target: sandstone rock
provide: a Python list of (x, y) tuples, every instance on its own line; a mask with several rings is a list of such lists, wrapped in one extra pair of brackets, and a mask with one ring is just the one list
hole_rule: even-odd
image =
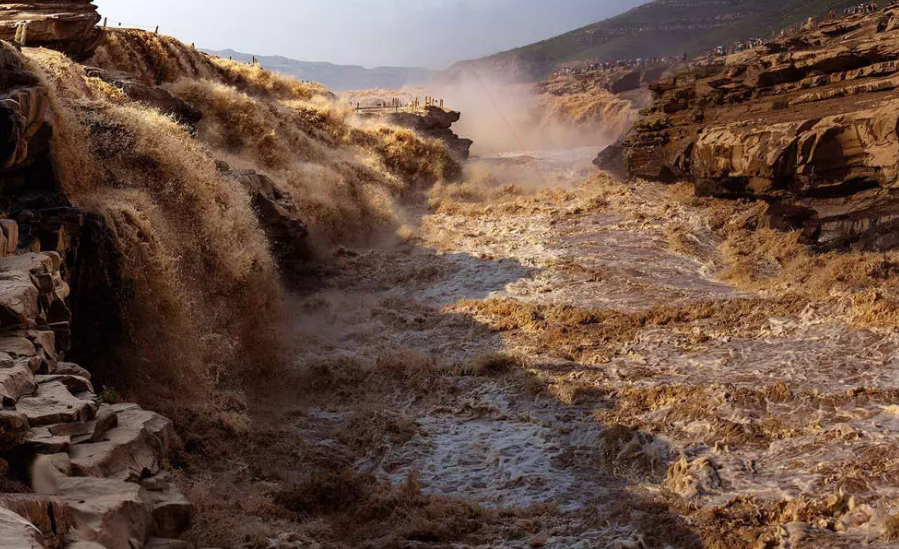
[(118, 416), (118, 426), (106, 432), (104, 441), (77, 445), (71, 449), (73, 471), (78, 475), (114, 478), (125, 480), (135, 480), (147, 475), (159, 472), (163, 460), (167, 454), (174, 436), (174, 430), (171, 421), (155, 413), (143, 410), (136, 406), (125, 404), (110, 407)]
[(78, 421), (82, 422), (87, 420), (92, 416), (93, 412), (91, 404), (73, 396), (62, 383), (56, 381), (39, 385), (37, 392), (32, 396), (25, 397), (19, 400), (16, 407), (17, 411), (25, 415), (32, 426), (41, 426), (64, 422)]
[(0, 508), (0, 547), (7, 549), (46, 549), (42, 543), (40, 531), (25, 519), (14, 512), (4, 508)]
[(6, 254), (15, 254), (18, 246), (19, 238), (18, 224), (15, 221), (6, 219), (0, 219), (0, 228), (7, 243)]
[[(620, 175), (624, 163), (628, 177), (668, 182), (692, 181), (699, 196), (762, 199), (772, 204), (765, 225), (782, 230), (802, 230), (804, 243), (822, 250), (851, 249), (890, 249), (899, 245), (895, 230), (899, 222), (894, 213), (899, 192), (899, 102), (893, 93), (899, 86), (899, 26), (882, 23), (883, 12), (827, 23), (787, 39), (729, 57), (726, 64), (696, 65), (651, 87), (655, 102), (642, 119), (619, 144), (604, 151), (596, 161), (601, 168)], [(835, 201), (844, 201), (845, 208), (834, 208)], [(870, 199), (871, 190), (877, 190), (876, 200)]]
[(58, 480), (58, 498), (69, 508), (76, 531), (81, 541), (96, 542), (108, 549), (132, 549), (130, 539), (146, 540), (152, 521), (150, 509), (143, 499), (143, 490), (139, 485), (112, 479), (81, 477), (83, 478), (62, 478)]
[(35, 47), (39, 46), (57, 49), (79, 59), (84, 59), (90, 56), (98, 44), (101, 36), (96, 24), (100, 21), (100, 17), (90, 0), (32, 0), (28, 2), (3, 2), (0, 6), (4, 16), (0, 22), (0, 40), (13, 41), (18, 37), (26, 45)]
[(451, 126), (461, 119), (461, 113), (434, 106), (430, 106), (424, 109), (424, 114), (417, 113), (401, 112), (388, 113), (385, 118), (389, 123), (411, 129), (426, 137), (431, 137), (443, 141), (452, 152), (461, 160), (467, 160), (470, 155), (470, 150), (473, 144), (472, 140), (461, 138), (451, 131)]
[(161, 477), (161, 480), (152, 478), (141, 482), (142, 486), (147, 489), (147, 500), (152, 508), (152, 512), (155, 523), (155, 535), (163, 537), (176, 537), (185, 532), (190, 526), (193, 514), (193, 506), (181, 493), (176, 487), (169, 476), (162, 473), (156, 477)]
[(9, 407), (15, 406), (19, 399), (24, 396), (34, 394), (37, 390), (37, 385), (35, 381), (35, 377), (30, 368), (21, 365), (0, 369), (0, 397), (4, 406)]
[(118, 415), (111, 407), (102, 407), (97, 413), (94, 427), (91, 439), (92, 442), (97, 442), (102, 441), (108, 431), (118, 426)]
[(91, 373), (77, 364), (66, 362), (58, 362), (50, 372), (53, 375), (71, 375), (80, 377), (91, 381)]
[(5, 451), (23, 444), (29, 430), (29, 425), (28, 418), (22, 413), (18, 411), (0, 410), (0, 451)]
[[(6, 327), (25, 326), (33, 326), (39, 311), (38, 298), (39, 292), (32, 282), (30, 275), (26, 272), (13, 272), (3, 271), (2, 262), (9, 258), (2, 258), (0, 262), (0, 326)], [(4, 352), (8, 352), (5, 348), (0, 347)]]
[(60, 382), (73, 394), (85, 392), (94, 392), (93, 386), (89, 380), (80, 376), (73, 375), (50, 374), (52, 375), (39, 375), (34, 377), (39, 384), (55, 382)]
[(33, 494), (5, 494), (0, 496), (0, 508), (6, 509), (15, 513), (27, 520), (30, 524), (34, 525), (40, 533), (40, 541), (45, 549), (62, 549), (71, 521), (67, 508), (55, 499)]
[(31, 452), (41, 454), (54, 454), (67, 451), (71, 443), (71, 437), (63, 435), (55, 435), (46, 427), (35, 427), (30, 430), (26, 436), (25, 445)]
[[(49, 98), (45, 90), (39, 87), (23, 87), (0, 93), (0, 119), (4, 124), (4, 131), (0, 139), (0, 168), (8, 170), (17, 169), (31, 165), (44, 153), (48, 151), (52, 130), (46, 122), (45, 115), (49, 105)], [(8, 236), (4, 234), (7, 239), (7, 249), (13, 246)], [(18, 245), (18, 240), (13, 244)]]

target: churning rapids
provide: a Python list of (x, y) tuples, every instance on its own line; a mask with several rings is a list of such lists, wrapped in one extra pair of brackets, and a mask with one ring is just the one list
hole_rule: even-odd
[(332, 396), (311, 399), (290, 421), (307, 442), (303, 455), (347, 462), (356, 471), (399, 486), (413, 477), (423, 493), (464, 500), (490, 512), (496, 521), (518, 508), (518, 529), (493, 529), (471, 535), (459, 546), (630, 547), (888, 547), (896, 534), (899, 497), (899, 406), (891, 404), (899, 393), (899, 335), (894, 330), (863, 328), (849, 322), (842, 299), (804, 299), (772, 287), (762, 289), (726, 282), (722, 231), (708, 220), (716, 205), (683, 196), (683, 189), (640, 183), (624, 186), (594, 172), (591, 150), (488, 157), (472, 161), (468, 184), (432, 190), (429, 207), (409, 212), (404, 242), (373, 249), (341, 250), (324, 287), (296, 299), (302, 344), (298, 362)]

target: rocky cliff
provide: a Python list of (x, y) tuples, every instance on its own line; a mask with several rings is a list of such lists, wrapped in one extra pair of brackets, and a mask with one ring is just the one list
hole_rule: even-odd
[(755, 37), (766, 38), (786, 27), (805, 22), (807, 18), (824, 16), (832, 9), (839, 11), (845, 6), (859, 4), (850, 0), (654, 0), (619, 15), (546, 40), (476, 60), (460, 62), (438, 77), (444, 81), (458, 78), (473, 70), (486, 77), (498, 74), (525, 81), (541, 81), (562, 65), (571, 64), (671, 56), (692, 55), (726, 44)]
[(0, 2), (0, 39), (17, 42), (31, 46), (40, 46), (58, 49), (78, 58), (87, 58), (92, 54), (100, 39), (100, 31), (95, 27), (101, 18), (91, 0), (32, 0), (17, 2)]
[[(175, 413), (218, 434), (241, 422), (243, 391), (280, 364), (279, 343), (270, 326), (280, 314), (283, 287), (314, 253), (327, 254), (332, 247), (373, 238), (394, 228), (391, 205), (411, 181), (429, 184), (460, 171), (447, 148), (408, 129), (384, 123), (369, 129), (320, 86), (280, 77), (255, 66), (214, 58), (167, 37), (133, 30), (93, 30), (97, 15), (88, 2), (0, 3), (0, 20), (16, 43), (0, 41), (0, 300), (0, 547), (14, 549), (187, 549), (194, 545), (177, 539), (191, 526), (194, 510), (167, 469), (174, 456), (207, 465), (206, 446), (181, 446), (182, 429), (161, 415), (122, 401), (119, 393), (170, 415)], [(431, 114), (419, 131), (445, 135), (455, 116)], [(216, 436), (233, 441), (234, 430)], [(85, 66), (76, 60), (95, 52)]]
[(620, 175), (668, 182), (687, 180), (695, 183), (697, 194), (765, 200), (771, 204), (767, 223), (776, 228), (802, 230), (805, 243), (824, 249), (855, 247), (881, 249), (896, 247), (899, 163), (899, 89), (899, 9), (886, 10), (827, 21), (754, 50), (730, 56), (726, 61), (692, 66), (676, 76), (651, 86), (654, 96), (653, 106), (622, 142), (604, 151), (596, 163), (602, 168)]
[(400, 111), (394, 112), (390, 109), (384, 110), (383, 109), (360, 113), (365, 118), (383, 120), (390, 124), (411, 129), (423, 136), (440, 140), (450, 149), (459, 160), (468, 160), (471, 148), (474, 142), (469, 139), (461, 138), (451, 130), (451, 126), (460, 120), (462, 116), (460, 112), (446, 109), (432, 105), (417, 111)]

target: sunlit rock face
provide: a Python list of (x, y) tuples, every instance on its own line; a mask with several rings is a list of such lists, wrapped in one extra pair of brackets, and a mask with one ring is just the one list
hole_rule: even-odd
[(826, 20), (797, 33), (727, 57), (695, 64), (651, 86), (655, 103), (624, 140), (601, 154), (596, 164), (613, 174), (665, 182), (692, 181), (698, 195), (763, 200), (772, 204), (765, 223), (772, 228), (803, 231), (803, 241), (824, 250), (855, 248), (881, 250), (899, 248), (899, 191), (899, 9), (891, 8), (871, 13)]
[(33, 0), (18, 2), (0, 2), (0, 39), (22, 43), (28, 46), (41, 46), (60, 50), (76, 58), (82, 59), (90, 56), (98, 43), (100, 33), (96, 26), (100, 19), (96, 7), (88, 0)]

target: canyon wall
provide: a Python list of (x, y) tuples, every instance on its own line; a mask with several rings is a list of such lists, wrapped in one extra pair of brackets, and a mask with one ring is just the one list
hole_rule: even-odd
[(770, 203), (766, 223), (775, 228), (803, 230), (803, 241), (822, 250), (847, 248), (884, 249), (899, 245), (895, 237), (897, 202), (896, 188), (899, 181), (897, 120), (899, 105), (899, 9), (885, 10), (824, 21), (758, 48), (682, 69), (676, 76), (652, 85), (653, 105), (625, 139), (601, 153), (597, 165), (621, 176), (669, 182), (692, 180), (699, 195), (762, 200)]

